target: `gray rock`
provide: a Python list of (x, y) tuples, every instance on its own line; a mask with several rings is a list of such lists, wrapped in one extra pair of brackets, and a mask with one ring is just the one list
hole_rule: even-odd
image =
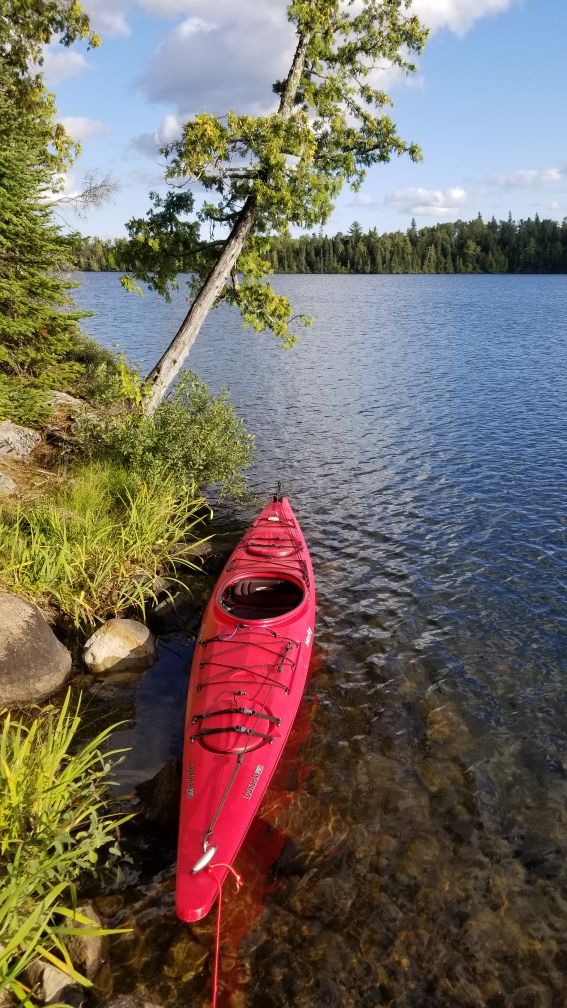
[(4, 592), (0, 592), (0, 706), (14, 706), (41, 701), (60, 689), (70, 675), (72, 660), (71, 655), (58, 640), (38, 608), (30, 602)]
[(147, 627), (135, 620), (116, 618), (108, 621), (93, 634), (86, 643), (82, 655), (84, 664), (91, 673), (96, 675), (108, 672), (120, 672), (128, 670), (143, 670), (153, 664), (157, 658), (157, 651), (155, 639)]
[(138, 785), (136, 791), (142, 803), (144, 816), (147, 821), (155, 823), (163, 830), (175, 833), (178, 827), (181, 784), (181, 761), (175, 758), (170, 758), (153, 778)]
[(82, 417), (93, 420), (97, 420), (97, 415), (89, 404), (82, 400), (64, 392), (55, 390), (49, 392), (49, 401), (52, 407), (60, 412), (64, 412), (73, 417)]
[[(91, 935), (81, 936), (81, 930), (89, 927), (79, 922), (68, 921), (68, 925), (77, 931), (77, 936), (72, 935), (65, 938), (65, 943), (74, 966), (83, 975), (92, 981), (106, 957), (107, 945), (105, 935)], [(102, 927), (102, 921), (90, 903), (86, 903), (77, 907), (77, 912), (91, 921), (93, 926), (98, 928)]]
[(179, 590), (169, 595), (155, 606), (152, 613), (152, 620), (159, 632), (168, 632), (185, 629), (196, 617), (196, 608), (194, 600), (185, 591)]
[(5, 473), (0, 471), (0, 495), (11, 496), (15, 496), (19, 494), (18, 486), (10, 476)]
[(2, 421), (0, 424), (0, 457), (6, 457), (14, 459), (18, 461), (28, 461), (34, 449), (41, 443), (41, 436), (37, 431), (21, 426), (15, 424), (10, 421)]
[(85, 992), (83, 988), (64, 972), (48, 962), (38, 961), (27, 967), (22, 975), (22, 979), (33, 991), (36, 999), (40, 999), (44, 1005), (59, 1005), (63, 1003), (74, 1008), (80, 1008), (85, 998)]

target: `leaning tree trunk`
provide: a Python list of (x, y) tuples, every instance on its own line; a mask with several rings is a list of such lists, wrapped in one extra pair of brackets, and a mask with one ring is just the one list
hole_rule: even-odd
[[(180, 370), (208, 314), (215, 304), (233, 270), (247, 238), (253, 228), (257, 213), (256, 202), (253, 193), (245, 202), (217, 261), (205, 280), (175, 336), (158, 362), (146, 378), (150, 390), (144, 400), (144, 410), (147, 416), (153, 414)], [(306, 33), (300, 35), (294, 57), (281, 98), (277, 115), (284, 119), (289, 118), (293, 111), (304, 65), (309, 37)]]

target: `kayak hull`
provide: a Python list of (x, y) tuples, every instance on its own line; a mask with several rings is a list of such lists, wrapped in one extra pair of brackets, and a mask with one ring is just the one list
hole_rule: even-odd
[(285, 746), (304, 690), (313, 643), (315, 604), (313, 573), (306, 542), (286, 497), (272, 500), (257, 517), (232, 554), (220, 576), (206, 610), (193, 657), (185, 723), (176, 888), (176, 913), (183, 921), (196, 922), (209, 912), (257, 811)]

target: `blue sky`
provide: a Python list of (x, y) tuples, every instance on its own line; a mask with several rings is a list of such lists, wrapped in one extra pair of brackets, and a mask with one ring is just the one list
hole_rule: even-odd
[[(561, 220), (567, 214), (566, 83), (567, 4), (560, 0), (414, 0), (415, 10), (433, 30), (415, 77), (407, 82), (386, 74), (384, 84), (394, 101), (393, 115), (402, 138), (420, 143), (425, 159), (418, 166), (403, 158), (372, 170), (358, 195), (345, 190), (325, 231), (346, 230), (353, 220), (382, 231), (406, 229), (415, 216), (418, 226), (477, 215), (521, 218), (536, 214)], [(56, 94), (60, 117), (83, 146), (83, 154), (66, 182), (69, 193), (80, 189), (83, 176), (92, 170), (112, 175), (119, 187), (112, 201), (77, 220), (68, 208), (61, 211), (70, 227), (105, 237), (123, 234), (125, 220), (148, 209), (148, 190), (159, 188), (163, 168), (158, 151), (159, 143), (174, 138), (181, 122), (196, 111), (265, 111), (271, 106), (271, 81), (283, 77), (293, 40), (285, 18), (286, 0), (87, 0), (85, 5), (104, 40), (99, 50), (49, 48), (45, 63), (47, 81)]]

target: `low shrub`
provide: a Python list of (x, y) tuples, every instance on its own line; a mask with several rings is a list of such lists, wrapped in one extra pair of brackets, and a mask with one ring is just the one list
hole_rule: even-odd
[(116, 858), (121, 854), (116, 845), (117, 829), (128, 818), (112, 810), (109, 797), (109, 775), (123, 751), (107, 749), (114, 725), (77, 749), (77, 735), (81, 721), (79, 706), (71, 711), (69, 693), (61, 709), (47, 708), (25, 724), (5, 712), (0, 728), (0, 991), (10, 991), (25, 1008), (34, 1004), (32, 993), (22, 980), (23, 968), (40, 959), (56, 965), (71, 978), (89, 987), (91, 983), (74, 969), (64, 942), (72, 923), (86, 926), (85, 934), (109, 933), (75, 911), (79, 880), (96, 872), (108, 856)]
[(87, 625), (135, 606), (144, 611), (148, 599), (155, 598), (153, 584), (160, 573), (184, 567), (196, 568), (196, 554), (203, 539), (197, 535), (203, 521), (204, 499), (193, 495), (190, 488), (182, 488), (171, 476), (155, 471), (144, 478), (115, 464), (107, 462), (90, 464), (71, 472), (65, 484), (50, 496), (35, 502), (4, 505), (0, 510), (0, 588), (31, 599), (47, 610), (55, 608), (76, 626)]
[(43, 426), (51, 414), (52, 409), (45, 389), (26, 380), (0, 375), (0, 420), (9, 420), (20, 425), (35, 427)]
[[(83, 449), (115, 461), (140, 474), (167, 472), (179, 486), (190, 482), (200, 489), (217, 484), (221, 493), (235, 497), (241, 495), (246, 487), (243, 472), (250, 464), (253, 456), (254, 440), (230, 403), (227, 390), (223, 390), (217, 395), (212, 394), (205, 383), (192, 372), (184, 372), (170, 395), (151, 418), (145, 417), (138, 411), (85, 427), (82, 436)], [(135, 389), (129, 397), (133, 401)]]

